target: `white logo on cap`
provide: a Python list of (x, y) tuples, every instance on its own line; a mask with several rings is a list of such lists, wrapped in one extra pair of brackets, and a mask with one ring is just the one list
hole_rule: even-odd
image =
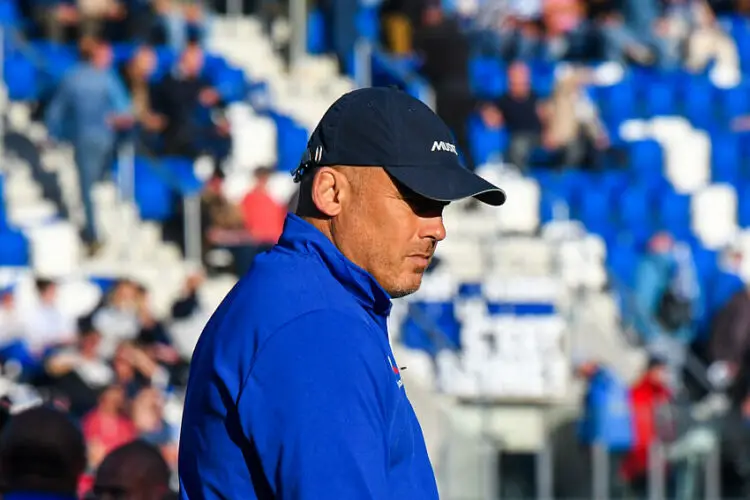
[(441, 141), (434, 141), (431, 151), (443, 151), (450, 152), (457, 155), (458, 154), (456, 150), (455, 145)]

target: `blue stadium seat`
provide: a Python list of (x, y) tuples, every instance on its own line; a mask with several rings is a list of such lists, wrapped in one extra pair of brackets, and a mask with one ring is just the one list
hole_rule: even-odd
[(322, 54), (328, 52), (328, 47), (325, 23), (325, 19), (321, 10), (319, 9), (311, 9), (308, 14), (307, 23), (307, 49), (310, 54)]
[(216, 89), (225, 103), (231, 103), (243, 101), (247, 94), (249, 87), (243, 70), (225, 65), (224, 67), (218, 68), (212, 77), (213, 84)]
[(695, 126), (704, 129), (712, 128), (715, 122), (715, 113), (714, 88), (707, 79), (692, 78), (685, 84), (683, 99), (683, 111), (686, 118)]
[(618, 205), (619, 219), (624, 228), (632, 229), (643, 228), (653, 228), (655, 223), (653, 215), (654, 212), (653, 207), (652, 193), (649, 187), (641, 185), (633, 185), (620, 196)]
[(460, 283), (458, 290), (458, 297), (463, 298), (482, 298), (482, 284), (477, 282), (472, 282), (470, 283)]
[(39, 89), (38, 74), (32, 62), (17, 54), (8, 58), (3, 61), (3, 67), (5, 80), (9, 95), (10, 100), (15, 101), (34, 101), (38, 99), (39, 95)]
[(306, 147), (308, 134), (306, 130), (295, 122), (290, 118), (279, 114), (272, 113), (271, 115), (275, 122), (277, 127), (277, 169), (290, 172), (298, 166)]
[(192, 195), (198, 193), (202, 190), (204, 183), (196, 177), (194, 170), (194, 164), (192, 160), (188, 158), (178, 157), (164, 157), (157, 162), (158, 171), (162, 172), (162, 177), (172, 189), (177, 191), (182, 195)]
[(632, 288), (635, 278), (635, 274), (639, 259), (639, 254), (632, 248), (615, 245), (608, 248), (607, 257), (608, 268), (615, 278), (628, 287)]
[(555, 67), (545, 61), (534, 61), (530, 64), (531, 74), (531, 84), (533, 89), (536, 94), (544, 98), (545, 98), (551, 95), (554, 88), (555, 80)]
[(585, 191), (579, 198), (575, 206), (574, 213), (584, 224), (588, 230), (600, 234), (608, 232), (608, 227), (613, 225), (614, 221), (613, 212), (613, 197), (614, 187), (606, 184), (600, 180), (592, 188)]
[(408, 348), (423, 350), (433, 356), (442, 348), (447, 347), (455, 349), (460, 347), (460, 325), (455, 316), (454, 306), (452, 302), (415, 302), (410, 305), (410, 313), (402, 327), (401, 340)]
[(507, 146), (508, 137), (505, 129), (494, 129), (486, 127), (481, 119), (478, 115), (473, 115), (469, 120), (468, 129), (472, 156), (476, 164), (480, 165), (487, 162), (493, 158), (498, 156), (504, 152)]
[(29, 245), (27, 240), (22, 233), (11, 229), (0, 231), (0, 267), (23, 267), (29, 265)]
[(646, 89), (645, 100), (646, 115), (650, 117), (661, 116), (669, 116), (677, 114), (677, 98), (674, 86), (669, 82), (662, 81), (655, 82)]
[(0, 3), (0, 25), (5, 26), (18, 26), (21, 22), (20, 14), (17, 8), (15, 1), (5, 0)]
[(380, 21), (378, 8), (373, 6), (360, 6), (355, 19), (358, 34), (371, 42), (375, 42), (378, 40), (380, 33)]
[(4, 192), (4, 179), (2, 175), (0, 175), (0, 232), (8, 229), (8, 225), (5, 207)]
[[(740, 195), (738, 198), (738, 223), (741, 227), (746, 228), (750, 227), (750, 196), (744, 195), (745, 196)], [(737, 193), (746, 193), (750, 192), (750, 184), (746, 183), (743, 183), (737, 186)]]
[(631, 80), (625, 79), (621, 82), (612, 86), (600, 87), (595, 91), (597, 101), (602, 113), (602, 117), (609, 127), (617, 126), (627, 119), (632, 118), (636, 107), (636, 99), (635, 90)]
[(737, 117), (750, 114), (750, 86), (746, 84), (741, 84), (737, 86), (729, 89), (723, 89), (718, 91), (718, 100), (720, 113), (723, 120), (729, 121)]
[(493, 99), (498, 97), (505, 92), (507, 85), (505, 69), (498, 58), (486, 57), (474, 57), (469, 62), (469, 75), (472, 92), (477, 96), (483, 99)]
[(677, 193), (671, 190), (664, 190), (658, 197), (660, 221), (662, 228), (670, 232), (676, 238), (682, 240), (692, 236), (690, 224), (691, 224), (690, 200), (689, 196)]
[(738, 184), (741, 176), (741, 154), (739, 137), (735, 134), (728, 132), (718, 134), (714, 134), (711, 143), (711, 157), (712, 179), (714, 182), (727, 183), (734, 185)]
[[(173, 214), (175, 198), (173, 191), (168, 182), (159, 172), (157, 166), (151, 163), (150, 159), (144, 157), (136, 156), (134, 163), (134, 172), (135, 184), (134, 189), (135, 201), (138, 208), (140, 217), (145, 220), (164, 221), (170, 218)], [(116, 161), (113, 169), (116, 176), (121, 166)]]
[(663, 183), (663, 152), (659, 143), (653, 140), (643, 140), (630, 143), (629, 148), (629, 167), (634, 176), (640, 183), (652, 186), (656, 186)]

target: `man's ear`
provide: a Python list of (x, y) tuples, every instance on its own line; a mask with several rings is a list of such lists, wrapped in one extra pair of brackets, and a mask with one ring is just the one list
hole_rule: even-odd
[(313, 178), (311, 194), (313, 203), (319, 212), (328, 217), (336, 217), (341, 211), (341, 202), (342, 196), (347, 188), (347, 184), (345, 176), (330, 167), (320, 167)]

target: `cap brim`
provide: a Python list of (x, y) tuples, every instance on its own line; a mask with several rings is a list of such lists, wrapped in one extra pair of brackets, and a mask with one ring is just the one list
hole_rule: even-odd
[(472, 197), (484, 203), (494, 206), (501, 206), (506, 200), (506, 195), (503, 190), (470, 171), (458, 165), (451, 168), (436, 169), (432, 166), (410, 166), (384, 167), (387, 172), (398, 181), (416, 193), (429, 199), (446, 202), (452, 202)]

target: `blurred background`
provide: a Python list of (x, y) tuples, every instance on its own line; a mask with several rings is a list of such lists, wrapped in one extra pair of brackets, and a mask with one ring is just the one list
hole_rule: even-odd
[(209, 315), (258, 254), (275, 243), (296, 191), (291, 179), (312, 128), (335, 98), (360, 86), (397, 86), (428, 103), (451, 126), (466, 166), (505, 188), (509, 202), (497, 211), (470, 201), (451, 205), (445, 215), (448, 233), (418, 294), (394, 302), (390, 334), (411, 401), (419, 414), (443, 499), (454, 500), (585, 498), (748, 498), (750, 491), (750, 245), (750, 45), (750, 1), (727, 0), (0, 0), (0, 395), (12, 414), (41, 404), (54, 405), (78, 421), (88, 444), (88, 474), (81, 481), (82, 494), (103, 457), (120, 445), (139, 438), (158, 446), (168, 464), (175, 467), (183, 398), (192, 350)]

